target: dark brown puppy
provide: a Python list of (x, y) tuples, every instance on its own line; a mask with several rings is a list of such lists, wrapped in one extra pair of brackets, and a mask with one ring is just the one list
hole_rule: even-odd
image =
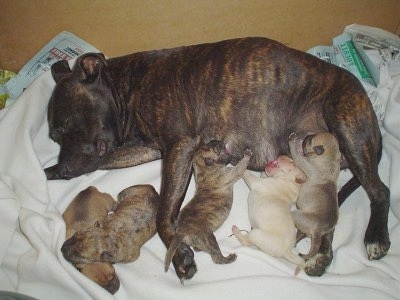
[[(376, 116), (367, 95), (359, 81), (350, 73), (310, 55), (265, 38), (244, 38), (164, 50), (142, 52), (106, 60), (102, 54), (89, 53), (81, 56), (71, 70), (65, 61), (53, 64), (52, 73), (57, 83), (48, 107), (48, 116), (51, 138), (61, 145), (58, 164), (45, 170), (48, 178), (70, 178), (101, 168), (132, 166), (163, 157), (160, 195), (162, 200), (157, 219), (158, 232), (165, 245), (169, 246), (175, 232), (174, 226), (190, 179), (193, 150), (199, 146), (189, 140), (199, 135), (204, 141), (219, 140), (230, 145), (233, 156), (240, 159), (245, 149), (252, 148), (253, 154), (249, 163), (249, 169), (263, 170), (265, 162), (273, 160), (281, 154), (289, 155), (287, 138), (291, 132), (297, 132), (301, 138), (312, 133), (329, 131), (335, 135), (344, 158), (342, 167), (349, 167), (354, 177), (339, 193), (340, 203), (361, 184), (371, 200), (371, 215), (364, 239), (369, 259), (379, 259), (387, 253), (390, 245), (387, 225), (389, 205), (389, 190), (382, 182), (378, 174), (378, 163), (381, 153), (381, 136)], [(174, 255), (173, 262), (179, 277), (193, 275), (196, 268), (191, 249), (182, 243)], [(308, 275), (321, 275), (332, 259), (331, 237), (324, 239), (319, 254), (323, 259), (309, 261)]]
[[(96, 221), (103, 220), (112, 209), (116, 201), (109, 194), (99, 192), (96, 187), (91, 186), (80, 192), (75, 198), (74, 198), (65, 211), (62, 216), (66, 224), (66, 241), (70, 238), (78, 231), (83, 230), (94, 225)], [(111, 263), (97, 262), (82, 264), (73, 264), (77, 269), (86, 276), (113, 294), (119, 290), (120, 282)]]
[(125, 263), (135, 261), (139, 256), (141, 246), (156, 234), (156, 216), (159, 203), (159, 196), (152, 185), (136, 185), (128, 188), (119, 193), (118, 197), (118, 201), (112, 213), (107, 215), (102, 221), (98, 221), (95, 225), (84, 230), (78, 231), (69, 239), (64, 244), (61, 250), (65, 258), (74, 263), (80, 263), (103, 262), (115, 263), (120, 262)]
[(340, 171), (340, 166), (341, 156), (338, 143), (335, 137), (329, 133), (325, 132), (306, 137), (303, 141), (296, 138), (294, 133), (289, 140), (289, 144), (294, 164), (304, 172), (307, 178), (300, 188), (300, 193), (296, 205), (298, 209), (292, 212), (294, 222), (298, 230), (298, 237), (297, 241), (305, 234), (311, 238), (311, 246), (308, 254), (301, 254), (302, 258), (309, 259), (316, 255), (321, 245), (322, 236), (333, 232), (337, 222), (339, 213), (338, 208), (337, 182)]
[[(215, 264), (225, 264), (230, 263), (236, 260), (236, 254), (231, 254), (226, 257), (223, 256), (213, 232), (221, 226), (228, 216), (232, 206), (233, 198), (233, 184), (241, 178), (246, 169), (251, 156), (251, 151), (247, 148), (244, 158), (234, 167), (229, 167), (225, 166), (231, 161), (231, 155), (227, 153), (226, 145), (219, 141), (211, 141), (207, 145), (199, 147), (194, 156), (193, 161), (194, 176), (196, 184), (196, 191), (194, 196), (188, 204), (180, 211), (178, 216), (175, 235), (168, 249), (165, 259), (165, 271), (167, 271), (173, 256), (179, 245), (183, 242), (197, 250), (204, 251), (210, 254)], [(181, 284), (186, 279), (185, 276), (181, 276)]]

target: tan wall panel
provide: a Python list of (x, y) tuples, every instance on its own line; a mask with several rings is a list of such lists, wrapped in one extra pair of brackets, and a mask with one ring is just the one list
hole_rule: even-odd
[(142, 50), (155, 49), (212, 41), (241, 36), (265, 36), (278, 40), (298, 49), (304, 50), (319, 44), (330, 44), (331, 38), (341, 33), (345, 25), (356, 23), (378, 27), (396, 33), (400, 22), (400, 0), (282, 0), (278, 1), (256, 0), (125, 0), (66, 0), (62, 1), (46, 0), (0, 0), (1, 13), (0, 30), (0, 68), (17, 71), (40, 49), (55, 35), (64, 30), (74, 33), (104, 52), (108, 56), (116, 56)]

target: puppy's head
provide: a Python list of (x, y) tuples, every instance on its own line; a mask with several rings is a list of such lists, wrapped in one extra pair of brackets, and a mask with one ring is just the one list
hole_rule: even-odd
[(75, 233), (72, 237), (65, 241), (61, 249), (62, 252), (65, 259), (73, 263), (90, 263), (102, 261), (103, 262), (113, 262), (113, 259), (116, 255), (117, 248), (113, 244), (113, 240), (117, 240), (111, 235), (114, 234), (103, 229), (96, 222), (96, 225)]
[(312, 135), (310, 135), (304, 138), (302, 145), (304, 156), (309, 158), (320, 157), (325, 157), (324, 159), (336, 160), (340, 159), (340, 155), (341, 156), (337, 139), (331, 134), (327, 132), (323, 132)]
[(231, 156), (226, 148), (225, 144), (221, 141), (213, 140), (206, 145), (200, 146), (197, 151), (194, 157), (194, 163), (200, 166), (226, 165), (231, 161)]
[(292, 159), (285, 155), (280, 155), (277, 159), (266, 164), (265, 169), (265, 173), (270, 177), (282, 178), (286, 178), (291, 181), (293, 181), (299, 184), (303, 183), (306, 179), (305, 174), (298, 168), (294, 164)]

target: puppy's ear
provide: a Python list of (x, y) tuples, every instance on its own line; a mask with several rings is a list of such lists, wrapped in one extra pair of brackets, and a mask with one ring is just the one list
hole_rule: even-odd
[(56, 83), (58, 83), (61, 78), (63, 77), (67, 74), (71, 73), (71, 70), (69, 66), (68, 61), (64, 60), (62, 60), (55, 63), (51, 66), (51, 73)]
[(325, 151), (324, 146), (320, 145), (316, 146), (314, 146), (313, 149), (317, 155), (322, 155), (324, 152)]
[(101, 73), (101, 71), (106, 65), (107, 67), (107, 62), (103, 54), (101, 53), (89, 53), (82, 55), (77, 62), (78, 66), (82, 69), (81, 80), (84, 82), (91, 83), (95, 82)]
[(112, 260), (113, 259), (113, 255), (108, 251), (103, 251), (100, 256), (101, 261), (106, 262), (108, 262)]

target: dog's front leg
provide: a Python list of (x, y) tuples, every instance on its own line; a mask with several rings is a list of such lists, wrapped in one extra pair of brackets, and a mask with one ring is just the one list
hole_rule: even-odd
[[(161, 157), (161, 152), (155, 149), (142, 146), (123, 146), (118, 148), (108, 156), (104, 158), (97, 169), (104, 170), (123, 168), (139, 165), (148, 162), (162, 158)], [(64, 177), (60, 174), (59, 169), (59, 165), (57, 164), (50, 167), (44, 169), (45, 174), (48, 180), (64, 179)]]
[(155, 160), (160, 159), (161, 157), (161, 152), (158, 150), (142, 146), (123, 146), (118, 148), (112, 153), (104, 159), (99, 169), (104, 170), (123, 168), (130, 167), (138, 165)]
[[(199, 144), (200, 138), (185, 137), (168, 147), (165, 157), (163, 158), (162, 173), (162, 180), (160, 193), (161, 201), (157, 217), (157, 229), (160, 237), (168, 249), (172, 239), (175, 234), (175, 226), (178, 214), (182, 203), (184, 199), (186, 190), (190, 180), (193, 155)], [(193, 251), (186, 244), (181, 244), (176, 251), (172, 261), (177, 275), (181, 281), (192, 278), (198, 269), (195, 264)]]

